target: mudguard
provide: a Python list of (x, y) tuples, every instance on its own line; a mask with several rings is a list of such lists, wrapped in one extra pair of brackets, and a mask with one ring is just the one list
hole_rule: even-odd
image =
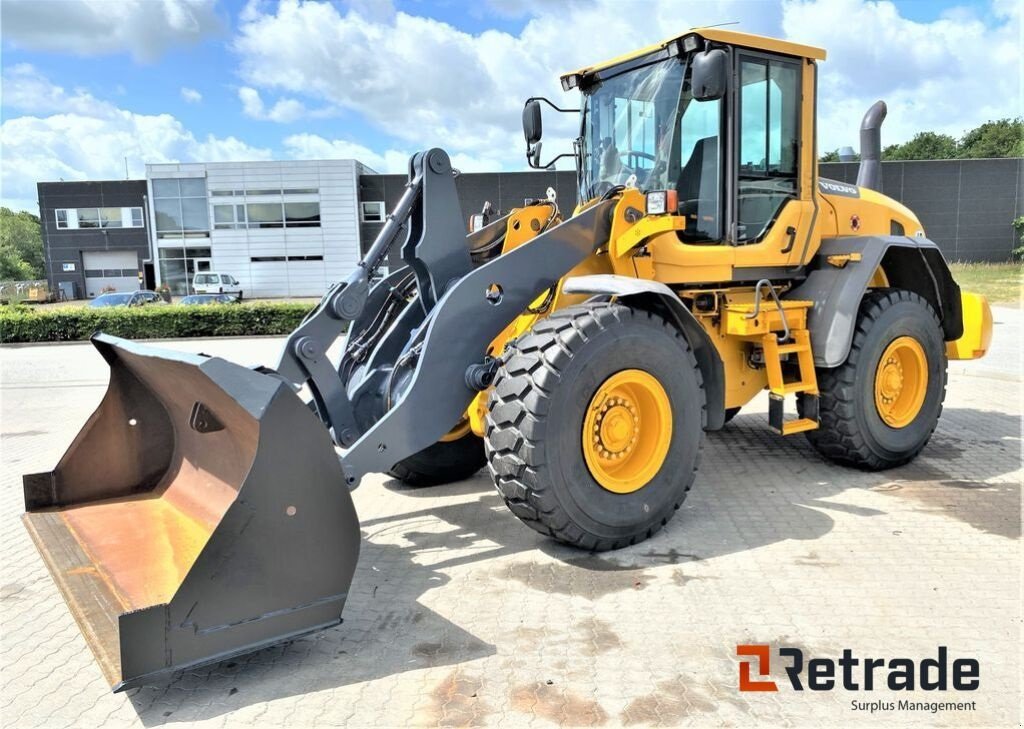
[(706, 415), (705, 430), (720, 430), (725, 424), (725, 380), (723, 364), (708, 334), (676, 294), (666, 285), (660, 282), (610, 274), (598, 274), (568, 278), (564, 283), (562, 289), (565, 294), (584, 294), (613, 296), (638, 308), (657, 312), (676, 325), (692, 348), (703, 378), (706, 400)]
[[(809, 274), (804, 282), (784, 295), (782, 299), (807, 300), (814, 302), (807, 315), (815, 366), (829, 368), (840, 366), (849, 354), (859, 305), (876, 270), (882, 265), (890, 286), (915, 291), (929, 302), (941, 318), (945, 341), (957, 340), (963, 333), (960, 292), (938, 247), (934, 242), (922, 237), (882, 236), (851, 236), (824, 240), (809, 267)], [(835, 256), (859, 255), (859, 260), (849, 259), (844, 263)]]

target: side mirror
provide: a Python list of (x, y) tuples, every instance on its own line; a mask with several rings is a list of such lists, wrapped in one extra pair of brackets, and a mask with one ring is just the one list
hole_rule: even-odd
[(536, 100), (531, 100), (525, 103), (522, 120), (524, 135), (528, 146), (536, 144), (542, 138), (542, 123), (540, 103)]
[(726, 94), (728, 75), (728, 54), (722, 49), (713, 49), (700, 53), (696, 53), (691, 60), (691, 85), (693, 98), (698, 101), (709, 101), (721, 99)]

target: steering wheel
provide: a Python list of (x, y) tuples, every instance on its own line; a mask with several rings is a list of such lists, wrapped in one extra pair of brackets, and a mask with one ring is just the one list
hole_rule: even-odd
[(627, 162), (627, 166), (633, 169), (636, 169), (636, 165), (628, 164), (631, 158), (641, 158), (649, 160), (653, 162), (657, 159), (653, 154), (651, 154), (641, 151), (631, 149), (619, 153), (619, 157), (625, 157)]

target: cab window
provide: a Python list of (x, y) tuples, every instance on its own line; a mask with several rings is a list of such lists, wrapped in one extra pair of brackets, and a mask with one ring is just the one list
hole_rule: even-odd
[(738, 185), (737, 214), (737, 239), (742, 242), (755, 242), (766, 233), (784, 204), (797, 196), (799, 137), (800, 69), (799, 64), (775, 59), (743, 57), (740, 64)]
[(719, 174), (721, 154), (720, 133), (721, 101), (698, 101), (691, 98), (688, 84), (683, 95), (678, 134), (680, 149), (677, 158), (681, 165), (677, 183), (680, 211), (686, 220), (686, 228), (679, 233), (682, 240), (691, 243), (716, 242), (722, 238), (719, 220), (721, 183)]

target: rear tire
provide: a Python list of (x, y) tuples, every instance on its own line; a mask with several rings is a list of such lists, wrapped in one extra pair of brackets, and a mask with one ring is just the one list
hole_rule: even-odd
[(411, 487), (419, 488), (446, 484), (470, 478), (487, 464), (482, 439), (470, 432), (461, 438), (451, 441), (440, 441), (396, 463), (387, 473)]
[[(666, 524), (684, 500), (694, 480), (702, 448), (706, 413), (702, 376), (689, 345), (675, 327), (656, 315), (617, 303), (600, 302), (568, 307), (548, 316), (508, 348), (488, 402), (485, 441), (489, 469), (497, 489), (512, 512), (531, 529), (567, 544), (593, 551), (618, 549), (648, 538)], [(636, 430), (641, 445), (651, 432), (663, 438), (661, 464), (651, 476), (643, 475), (632, 490), (615, 491), (597, 481), (586, 460), (595, 458), (592, 452), (584, 453), (583, 429), (595, 410), (591, 401), (615, 377), (637, 371), (660, 389), (671, 407), (662, 413), (671, 426), (643, 433), (643, 406)]]
[[(868, 292), (861, 303), (851, 349), (846, 361), (837, 368), (818, 370), (820, 427), (807, 433), (808, 441), (825, 457), (840, 464), (871, 471), (893, 468), (909, 462), (921, 452), (936, 427), (944, 400), (947, 380), (945, 347), (940, 322), (930, 304), (916, 293), (898, 289), (877, 289)], [(927, 384), (923, 386), (923, 399), (919, 407), (909, 409), (905, 424), (891, 425), (892, 415), (884, 416), (876, 402), (877, 378), (882, 357), (897, 341), (910, 341), (912, 347), (922, 352), (926, 363)]]

